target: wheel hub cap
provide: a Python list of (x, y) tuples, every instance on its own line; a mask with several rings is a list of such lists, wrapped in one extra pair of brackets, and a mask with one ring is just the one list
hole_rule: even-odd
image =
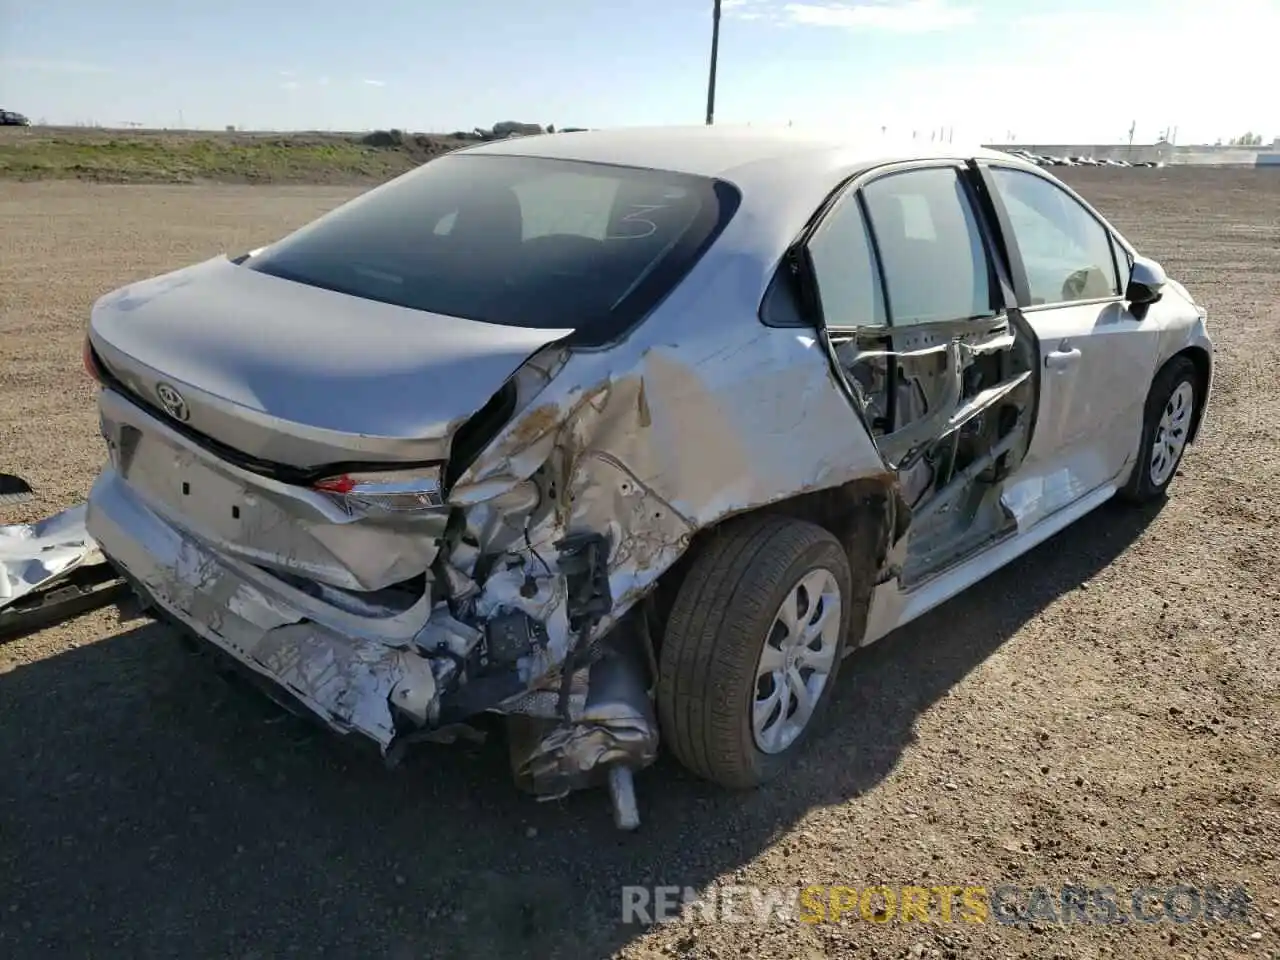
[(1165, 404), (1155, 435), (1150, 453), (1149, 475), (1152, 483), (1157, 486), (1163, 485), (1173, 475), (1185, 447), (1194, 406), (1194, 388), (1190, 382), (1182, 381), (1175, 389)]
[(833, 671), (839, 647), (842, 609), (839, 587), (833, 574), (824, 568), (807, 573), (792, 588), (775, 614), (758, 661), (754, 699), (752, 705), (752, 730), (757, 747), (764, 753), (778, 753), (788, 748), (806, 727)]

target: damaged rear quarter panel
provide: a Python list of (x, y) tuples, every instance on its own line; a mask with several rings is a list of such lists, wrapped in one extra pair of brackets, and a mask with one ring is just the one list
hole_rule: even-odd
[(546, 463), (554, 490), (553, 531), (539, 531), (541, 543), (572, 532), (604, 533), (612, 545), (608, 566), (614, 608), (601, 626), (614, 622), (682, 554), (695, 532), (726, 517), (797, 495), (884, 473), (884, 462), (836, 381), (813, 331), (762, 327), (755, 314), (768, 274), (757, 258), (728, 256), (702, 266), (625, 341), (602, 351), (574, 351), (550, 384), (497, 434), (484, 452), (462, 473), (448, 497), (456, 505), (490, 497), (525, 480)]

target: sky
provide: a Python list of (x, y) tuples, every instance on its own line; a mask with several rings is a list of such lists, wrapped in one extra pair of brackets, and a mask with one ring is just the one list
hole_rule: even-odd
[[(0, 0), (0, 105), (47, 123), (201, 128), (452, 131), (510, 120), (590, 127), (702, 123), (705, 110), (713, 0), (41, 0)], [(1280, 0), (756, 0), (723, 0), (716, 122), (830, 127), (928, 138), (945, 128), (956, 141), (1043, 143), (1119, 143), (1136, 123), (1135, 142), (1148, 143), (1176, 125), (1178, 143), (1211, 142), (1249, 132), (1280, 138), (1274, 59), (1280, 34)]]

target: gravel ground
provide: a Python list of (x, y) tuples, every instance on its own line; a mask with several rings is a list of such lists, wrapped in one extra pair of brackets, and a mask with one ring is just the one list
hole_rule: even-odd
[[(1272, 171), (1173, 170), (1075, 171), (1070, 179), (1208, 305), (1221, 366), (1209, 426), (1163, 508), (1139, 514), (1107, 506), (951, 603), (857, 657), (841, 679), (829, 729), (788, 777), (749, 796), (719, 793), (664, 761), (638, 779), (645, 825), (638, 836), (616, 834), (601, 794), (539, 805), (513, 791), (499, 745), (428, 751), (393, 773), (344, 752), (327, 738), (219, 678), (161, 628), (112, 608), (0, 646), (0, 955), (473, 957), (478, 956), (898, 957), (1280, 957), (1280, 658), (1276, 658), (1280, 431), (1280, 177)], [(101, 457), (89, 384), (79, 368), (82, 327), (93, 298), (123, 283), (222, 251), (244, 251), (350, 196), (334, 188), (145, 187), (0, 183), (0, 468), (31, 480), (39, 500), (0, 515), (0, 522), (34, 519), (84, 498)], [(620, 923), (621, 885), (1046, 885), (1076, 883), (1116, 887), (1122, 908), (1139, 885), (1246, 886), (1254, 900), (1247, 921), (1005, 925), (997, 923), (711, 923), (697, 917), (652, 927)]]

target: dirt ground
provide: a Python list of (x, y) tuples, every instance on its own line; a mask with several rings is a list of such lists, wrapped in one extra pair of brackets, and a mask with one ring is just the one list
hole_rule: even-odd
[[(157, 626), (110, 609), (0, 646), (0, 955), (479, 957), (1063, 957), (1280, 957), (1280, 542), (1280, 171), (1170, 170), (1068, 171), (1077, 186), (1208, 305), (1220, 368), (1208, 426), (1162, 509), (1137, 513), (1107, 506), (951, 603), (855, 658), (842, 675), (828, 730), (786, 778), (749, 796), (721, 793), (664, 760), (638, 778), (644, 825), (638, 835), (617, 834), (599, 793), (540, 805), (514, 792), (500, 745), (434, 750), (389, 773), (224, 681)], [(225, 250), (239, 252), (272, 238), (351, 194), (334, 188), (160, 187), (0, 183), (0, 468), (31, 480), (39, 500), (0, 514), (2, 523), (36, 518), (83, 499), (102, 457), (89, 384), (80, 367), (81, 332), (92, 300), (118, 285)], [(1124, 910), (1131, 890), (1146, 885), (1245, 886), (1254, 900), (1246, 920), (1107, 924), (883, 923), (711, 923), (699, 918), (651, 927), (621, 923), (622, 885), (880, 885), (938, 886), (1113, 886)]]

